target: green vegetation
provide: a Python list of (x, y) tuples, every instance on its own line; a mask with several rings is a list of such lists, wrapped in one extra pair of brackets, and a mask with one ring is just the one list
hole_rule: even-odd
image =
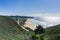
[(38, 27), (33, 31), (32, 30), (28, 31), (26, 31), (20, 27), (23, 26), (25, 22), (27, 19), (28, 18), (19, 18), (20, 25), (17, 24), (16, 19), (17, 18), (10, 18), (6, 16), (0, 16), (0, 40), (60, 40), (60, 25), (53, 26), (45, 29), (43, 29), (43, 27), (39, 25), (40, 26), (36, 26)]
[(24, 40), (28, 39), (29, 40), (29, 39), (32, 34), (31, 30), (30, 32), (29, 30), (28, 32), (24, 30), (19, 26), (21, 25), (19, 25), (15, 22), (16, 21), (11, 18), (4, 16), (0, 16), (0, 40)]
[[(34, 30), (34, 33), (32, 37), (33, 40), (60, 40), (60, 25), (55, 25), (57, 26), (48, 27), (50, 28), (43, 29), (42, 26), (36, 27), (38, 28)], [(44, 30), (45, 30), (45, 31), (44, 32)]]
[(24, 25), (26, 20), (28, 19), (26, 18), (19, 18), (19, 22), (22, 27)]
[(17, 18), (13, 17), (12, 19), (16, 21), (19, 19), (20, 26), (22, 26), (26, 23), (24, 22), (29, 18)]
[(34, 30), (34, 35), (32, 36), (32, 40), (44, 40), (44, 32), (45, 32), (42, 26), (38, 25), (37, 27), (38, 28)]
[(48, 38), (48, 40), (60, 40), (60, 25), (55, 25), (57, 26), (54, 26), (47, 28), (45, 32), (46, 38)]

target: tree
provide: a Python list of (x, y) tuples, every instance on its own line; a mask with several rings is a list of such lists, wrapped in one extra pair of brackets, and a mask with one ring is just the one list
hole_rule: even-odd
[(40, 34), (44, 33), (44, 30), (42, 26), (40, 25), (39, 24), (35, 30), (34, 29), (35, 34)]
[(36, 29), (34, 31), (35, 34), (31, 37), (34, 39), (35, 38), (37, 40), (43, 40), (44, 34), (43, 33), (45, 32), (42, 26), (40, 25), (38, 25)]

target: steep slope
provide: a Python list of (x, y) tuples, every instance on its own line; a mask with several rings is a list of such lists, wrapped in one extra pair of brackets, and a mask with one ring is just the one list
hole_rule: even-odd
[(60, 34), (60, 25), (55, 25), (57, 26), (53, 26), (46, 29), (46, 33), (47, 32), (50, 34)]
[[(24, 40), (29, 38), (31, 33), (30, 31), (30, 35), (29, 32), (24, 31), (14, 20), (5, 16), (0, 16), (0, 40)], [(27, 35), (28, 33), (29, 35)]]
[(18, 26), (18, 24), (12, 19), (4, 16), (0, 16), (0, 28), (2, 28), (6, 30), (12, 28), (13, 30), (13, 28)]
[(48, 37), (48, 40), (60, 40), (60, 25), (55, 25), (57, 26), (54, 26), (47, 28), (45, 33)]

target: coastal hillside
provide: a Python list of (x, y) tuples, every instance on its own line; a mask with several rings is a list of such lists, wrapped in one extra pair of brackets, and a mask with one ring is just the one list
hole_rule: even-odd
[(45, 29), (45, 35), (47, 36), (48, 40), (60, 40), (60, 25), (55, 25), (57, 26), (53, 26)]
[(31, 37), (31, 32), (30, 31), (28, 32), (21, 28), (21, 26), (16, 23), (16, 21), (11, 18), (10, 18), (6, 16), (0, 16), (0, 40), (22, 40), (29, 39), (30, 35)]
[(60, 34), (60, 25), (57, 25), (53, 26), (46, 28), (46, 32), (48, 32), (48, 34)]

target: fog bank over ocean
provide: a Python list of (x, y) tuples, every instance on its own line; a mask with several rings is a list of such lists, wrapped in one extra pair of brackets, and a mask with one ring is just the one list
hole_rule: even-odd
[(32, 22), (36, 24), (36, 25), (40, 25), (39, 24), (43, 26), (45, 28), (46, 28), (51, 26), (60, 25), (60, 14), (35, 14), (31, 16), (37, 17), (34, 19), (32, 19)]

